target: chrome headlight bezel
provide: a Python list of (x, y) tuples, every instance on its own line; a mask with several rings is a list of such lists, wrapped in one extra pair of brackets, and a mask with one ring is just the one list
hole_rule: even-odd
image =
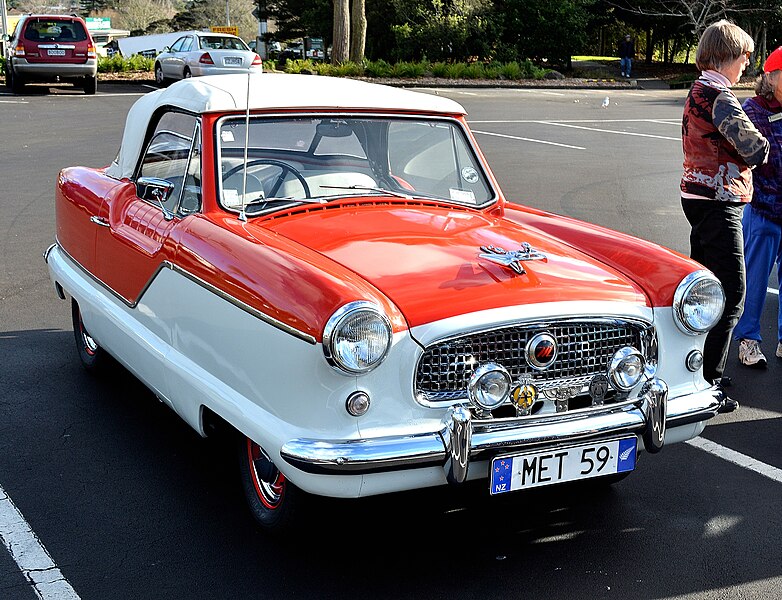
[(614, 355), (611, 361), (609, 369), (609, 379), (613, 387), (620, 391), (626, 392), (632, 390), (638, 383), (644, 379), (646, 362), (642, 353), (637, 349), (627, 346), (619, 349)]
[[(368, 301), (355, 301), (342, 306), (328, 319), (323, 332), (323, 352), (328, 363), (337, 370), (350, 375), (357, 375), (369, 372), (381, 364), (390, 350), (392, 342), (392, 330), (390, 319), (378, 305)], [(373, 326), (357, 325), (366, 332), (371, 328), (378, 337), (373, 343), (366, 337), (359, 339), (351, 339), (345, 334), (352, 327), (356, 327), (359, 320), (368, 318), (372, 320)], [(370, 345), (371, 356), (360, 360), (359, 354), (366, 353), (366, 344)], [(363, 343), (364, 349), (358, 349)]]
[[(478, 366), (472, 375), (468, 384), (468, 397), (473, 406), (482, 411), (491, 411), (505, 402), (510, 396), (512, 385), (512, 379), (507, 369), (497, 363), (489, 362)], [(495, 386), (499, 386), (498, 393), (486, 389), (487, 382)]]
[(682, 280), (675, 291), (672, 308), (674, 320), (678, 328), (687, 335), (701, 335), (707, 333), (718, 321), (724, 311), (725, 303), (725, 294), (721, 284), (714, 274), (707, 270), (700, 270), (689, 274)]

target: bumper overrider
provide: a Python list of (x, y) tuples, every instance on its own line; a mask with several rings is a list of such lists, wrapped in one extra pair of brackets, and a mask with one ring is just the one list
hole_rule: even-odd
[(439, 431), (420, 434), (346, 440), (293, 439), (282, 446), (281, 457), (290, 464), (305, 472), (316, 474), (355, 475), (438, 466), (443, 468), (449, 483), (465, 482), (470, 462), (487, 460), (504, 453), (525, 451), (605, 438), (621, 434), (634, 434), (641, 437), (647, 452), (658, 453), (664, 445), (666, 429), (700, 422), (714, 417), (728, 398), (720, 386), (715, 386), (669, 400), (667, 383), (657, 378), (652, 378), (644, 384), (638, 397), (622, 404), (609, 405), (596, 409), (536, 417), (489, 419), (476, 418), (467, 406), (456, 406), (449, 409)]

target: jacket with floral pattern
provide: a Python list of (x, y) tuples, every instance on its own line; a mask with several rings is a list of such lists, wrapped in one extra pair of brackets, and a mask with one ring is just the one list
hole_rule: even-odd
[(684, 155), (684, 170), (680, 186), (685, 196), (735, 203), (746, 203), (752, 199), (753, 186), (751, 168), (765, 162), (769, 152), (769, 143), (747, 116), (737, 98), (730, 89), (704, 74), (692, 86), (686, 100), (682, 124), (682, 140)]

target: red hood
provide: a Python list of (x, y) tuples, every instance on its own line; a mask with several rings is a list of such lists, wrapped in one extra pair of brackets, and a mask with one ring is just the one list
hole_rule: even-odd
[[(411, 326), (470, 312), (513, 305), (560, 301), (612, 301), (648, 305), (647, 298), (638, 286), (614, 269), (560, 242), (537, 229), (530, 229), (509, 220), (481, 213), (428, 205), (395, 207), (387, 204), (318, 209), (266, 222), (265, 227), (316, 251), (356, 273), (380, 290), (400, 308)], [(510, 251), (518, 250), (525, 241), (546, 256), (545, 260), (523, 261), (524, 274), (517, 274), (510, 268), (480, 257), (482, 246), (494, 246)]]

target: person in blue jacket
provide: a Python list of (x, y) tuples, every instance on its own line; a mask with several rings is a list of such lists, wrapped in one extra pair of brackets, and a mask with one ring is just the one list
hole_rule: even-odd
[[(782, 46), (770, 53), (764, 64), (762, 73), (755, 85), (755, 96), (742, 103), (745, 113), (770, 143), (769, 161), (753, 170), (753, 194), (751, 202), (745, 209), (742, 220), (746, 274), (746, 294), (744, 312), (734, 330), (734, 338), (739, 342), (738, 357), (742, 365), (761, 369), (767, 366), (767, 361), (761, 349), (760, 320), (766, 298), (770, 273), (776, 263), (778, 280), (782, 280)], [(782, 303), (778, 309), (776, 357), (782, 358)]]

